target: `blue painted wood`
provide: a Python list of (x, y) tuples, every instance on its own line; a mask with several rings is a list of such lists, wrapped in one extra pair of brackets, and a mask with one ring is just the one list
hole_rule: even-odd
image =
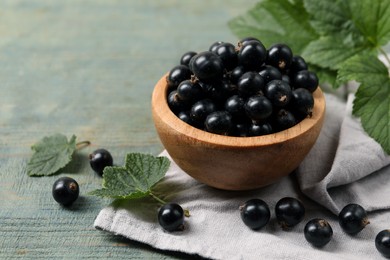
[[(126, 153), (135, 151), (157, 154), (163, 149), (153, 126), (150, 111), (150, 97), (154, 85), (162, 75), (177, 63), (182, 53), (189, 50), (206, 50), (216, 40), (237, 41), (228, 28), (227, 21), (234, 16), (242, 13), (255, 4), (254, 0), (237, 1), (229, 0), (207, 1), (153, 0), (107, 1), (103, 0), (85, 1), (36, 1), (2, 0), (0, 7), (0, 259), (19, 258), (119, 258), (148, 259), (185, 258), (189, 256), (156, 250), (144, 245), (93, 229), (93, 222), (100, 209), (111, 201), (84, 195), (89, 191), (101, 186), (101, 179), (93, 173), (88, 164), (87, 155), (98, 147), (104, 147), (112, 152), (116, 164), (122, 164)], [(79, 141), (90, 140), (93, 145), (76, 153), (73, 163), (65, 169), (63, 174), (74, 178), (80, 183), (81, 197), (70, 209), (61, 208), (51, 197), (52, 184), (59, 176), (36, 178), (28, 177), (26, 173), (26, 163), (31, 154), (30, 146), (44, 136), (57, 132), (64, 133), (69, 137), (75, 133)]]

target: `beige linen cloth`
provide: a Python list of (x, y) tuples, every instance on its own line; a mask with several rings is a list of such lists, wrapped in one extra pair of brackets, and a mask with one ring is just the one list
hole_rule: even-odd
[[(196, 181), (187, 175), (173, 162), (165, 178), (157, 187), (157, 192), (161, 194), (165, 200), (175, 202), (190, 210), (191, 216), (185, 220), (186, 230), (178, 232), (168, 233), (159, 226), (157, 219), (157, 204), (151, 199), (133, 201), (116, 201), (100, 211), (94, 223), (94, 227), (165, 250), (178, 251), (214, 259), (383, 259), (375, 249), (374, 238), (379, 231), (390, 228), (390, 167), (390, 157), (386, 155), (378, 144), (365, 134), (358, 120), (351, 116), (353, 94), (349, 98), (347, 105), (331, 95), (326, 95), (327, 107), (324, 126), (315, 145), (296, 171), (278, 182), (258, 190), (238, 192), (216, 190)], [(288, 231), (281, 230), (275, 219), (274, 208), (277, 201), (284, 196), (296, 197), (301, 200), (307, 209), (304, 221)], [(337, 215), (341, 208), (348, 203), (359, 203), (369, 211), (370, 224), (361, 232), (355, 236), (347, 235), (341, 230), (337, 220)], [(242, 222), (238, 209), (239, 205), (252, 198), (261, 198), (269, 204), (271, 211), (271, 219), (267, 226), (257, 231), (250, 230)], [(305, 240), (303, 232), (304, 226), (311, 218), (326, 218), (330, 223), (334, 232), (332, 240), (323, 248), (314, 248)], [(169, 156), (165, 150), (161, 156)]]

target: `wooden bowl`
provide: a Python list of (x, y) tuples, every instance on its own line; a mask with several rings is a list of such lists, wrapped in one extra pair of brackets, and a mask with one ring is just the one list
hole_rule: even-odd
[(155, 86), (152, 96), (152, 113), (155, 126), (162, 143), (174, 162), (185, 172), (196, 180), (213, 187), (226, 190), (248, 190), (262, 187), (270, 184), (291, 173), (302, 161), (314, 144), (320, 132), (323, 123), (325, 111), (325, 99), (319, 86), (313, 94), (315, 100), (312, 117), (303, 120), (293, 127), (283, 131), (267, 135), (254, 137), (235, 137), (213, 134), (193, 127), (180, 120), (169, 108), (167, 102), (167, 89), (166, 76), (163, 76)]

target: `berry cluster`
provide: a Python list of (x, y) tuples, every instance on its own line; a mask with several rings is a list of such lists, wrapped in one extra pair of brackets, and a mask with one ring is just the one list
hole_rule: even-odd
[(197, 128), (216, 134), (234, 136), (256, 136), (268, 134), (284, 130), (293, 126), (308, 116), (311, 116), (314, 103), (313, 93), (318, 85), (318, 79), (315, 73), (309, 70), (305, 60), (300, 56), (294, 55), (287, 44), (274, 44), (268, 50), (257, 38), (249, 37), (239, 41), (237, 46), (227, 42), (214, 42), (207, 51), (197, 53), (192, 51), (184, 53), (180, 60), (180, 64), (171, 69), (166, 78), (168, 86), (167, 101), (170, 108), (181, 120)]

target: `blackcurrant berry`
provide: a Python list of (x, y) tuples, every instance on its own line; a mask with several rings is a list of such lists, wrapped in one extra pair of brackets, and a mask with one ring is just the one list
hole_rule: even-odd
[(268, 50), (267, 60), (266, 63), (272, 66), (277, 68), (282, 71), (283, 71), (287, 70), (290, 66), (292, 61), (293, 55), (292, 51), (291, 51), (290, 47), (285, 44), (278, 43), (271, 46)]
[(190, 80), (185, 80), (181, 82), (177, 88), (177, 94), (180, 100), (186, 101), (190, 101), (192, 102), (197, 101), (203, 98), (204, 94), (204, 92), (202, 88), (197, 82)]
[(52, 195), (56, 202), (65, 206), (69, 206), (78, 198), (79, 194), (79, 186), (77, 182), (73, 179), (69, 177), (61, 177), (54, 182), (52, 189)]
[(274, 119), (274, 125), (276, 130), (281, 131), (290, 128), (295, 125), (296, 125), (298, 121), (297, 120), (295, 116), (289, 111), (285, 109), (280, 109), (280, 110), (276, 112)]
[(174, 90), (169, 93), (167, 100), (168, 105), (173, 112), (176, 113), (183, 111), (188, 109), (188, 103), (181, 99), (179, 97), (176, 90)]
[(169, 85), (173, 88), (175, 88), (183, 81), (191, 78), (191, 71), (187, 66), (183, 65), (177, 65), (169, 71), (169, 73), (166, 79), (168, 84)]
[(162, 228), (170, 232), (174, 231), (183, 230), (184, 228), (184, 212), (183, 208), (179, 205), (175, 203), (168, 203), (170, 204), (166, 204), (161, 207), (158, 213), (158, 221)]
[(232, 132), (231, 132), (233, 136), (241, 137), (245, 137), (250, 136), (249, 131), (249, 124), (244, 122), (237, 122), (239, 123), (235, 123), (233, 126)]
[(181, 56), (180, 60), (180, 64), (189, 67), (190, 60), (191, 60), (193, 56), (194, 56), (198, 53), (191, 51), (189, 51), (185, 53)]
[(240, 46), (241, 44), (241, 46), (245, 44), (250, 41), (255, 41), (259, 42), (261, 41), (254, 37), (246, 37), (240, 40), (238, 45)]
[(190, 112), (188, 111), (182, 111), (178, 113), (177, 116), (180, 119), (184, 122), (190, 125), (194, 125), (193, 124), (192, 120), (190, 116)]
[(266, 84), (271, 81), (274, 80), (281, 80), (282, 78), (282, 74), (278, 69), (274, 67), (269, 65), (266, 65), (262, 67), (259, 73), (259, 75), (263, 77)]
[(207, 116), (213, 112), (217, 111), (216, 110), (216, 105), (209, 99), (204, 99), (195, 103), (191, 108), (190, 115), (191, 119), (198, 123), (203, 124)]
[(222, 41), (218, 41), (214, 42), (214, 43), (210, 45), (209, 50), (209, 51), (214, 52), (215, 52), (217, 47), (225, 42)]
[(292, 110), (300, 114), (304, 117), (309, 116), (311, 116), (314, 105), (314, 99), (312, 95), (307, 89), (299, 88), (292, 91), (292, 98), (290, 104)]
[(281, 80), (282, 80), (288, 84), (291, 85), (291, 81), (289, 76), (285, 74), (283, 74)]
[(246, 97), (258, 94), (263, 90), (265, 84), (264, 80), (258, 73), (251, 71), (243, 74), (241, 78), (239, 80), (237, 84), (238, 92), (241, 96), (245, 96)]
[(231, 71), (233, 69), (237, 66), (238, 59), (236, 50), (234, 45), (230, 43), (222, 43), (216, 47), (214, 53), (215, 53), (222, 59), (224, 66), (227, 71)]
[(195, 76), (200, 80), (206, 82), (214, 82), (222, 79), (224, 68), (223, 61), (218, 55), (214, 53), (209, 51), (205, 51), (197, 54), (192, 58), (190, 63), (190, 67)]
[(246, 201), (244, 204), (239, 207), (241, 218), (245, 225), (252, 229), (257, 230), (263, 227), (269, 222), (270, 216), (270, 212), (269, 207), (266, 202), (260, 199), (253, 199)]
[(239, 66), (235, 67), (231, 72), (230, 75), (230, 80), (233, 84), (237, 84), (242, 75), (246, 72), (246, 71), (243, 66)]
[(283, 229), (287, 229), (292, 227), (296, 225), (301, 222), (304, 218), (305, 214), (305, 209), (302, 203), (298, 200), (294, 198), (290, 197), (284, 197), (278, 201), (275, 207), (275, 211), (276, 217), (279, 223)]
[(352, 203), (345, 206), (340, 212), (338, 216), (339, 223), (344, 232), (345, 232), (352, 235), (359, 233), (360, 231), (364, 229), (364, 228), (369, 222), (365, 209), (361, 206), (357, 204)]
[(244, 107), (247, 115), (251, 120), (256, 121), (261, 121), (266, 119), (271, 115), (273, 111), (273, 107), (272, 104), (266, 97), (262, 96), (253, 96), (249, 98)]
[(307, 241), (311, 244), (316, 247), (321, 247), (327, 244), (331, 239), (333, 235), (333, 231), (330, 225), (326, 220), (322, 219), (317, 219), (317, 218), (309, 221), (305, 226), (304, 231), (304, 235)]
[(377, 234), (376, 238), (375, 239), (375, 244), (376, 248), (384, 257), (389, 258), (390, 258), (390, 231), (389, 229), (387, 230), (383, 230)]
[(233, 95), (226, 100), (225, 106), (225, 110), (229, 112), (232, 116), (241, 118), (245, 116), (245, 107), (244, 109), (245, 102), (244, 98), (241, 97), (237, 95)]
[(249, 70), (254, 71), (259, 71), (266, 60), (267, 54), (266, 48), (264, 46), (260, 41), (251, 40), (246, 42), (241, 47), (238, 53), (238, 64), (242, 66), (249, 71)]
[(249, 132), (250, 136), (258, 136), (270, 134), (274, 131), (273, 130), (271, 124), (265, 122), (263, 123), (258, 123), (252, 124), (250, 125)]
[(293, 86), (295, 89), (298, 88), (304, 88), (310, 91), (310, 92), (314, 92), (317, 88), (319, 83), (317, 75), (313, 72), (307, 70), (304, 70), (297, 72), (294, 78), (293, 79)]
[(223, 80), (223, 81), (212, 84), (210, 89), (208, 91), (208, 97), (213, 100), (216, 104), (221, 105), (223, 106), (227, 98), (228, 98), (233, 95), (234, 95), (235, 89), (233, 85), (231, 85), (229, 81), (225, 80)]
[(284, 81), (280, 80), (271, 80), (264, 88), (264, 94), (271, 102), (275, 107), (283, 107), (287, 105), (290, 101), (292, 94), (292, 92), (290, 86)]
[(208, 115), (206, 119), (205, 120), (205, 125), (206, 131), (217, 134), (223, 135), (227, 135), (231, 130), (233, 125), (232, 122), (232, 116), (226, 111), (217, 111)]
[(109, 166), (113, 166), (113, 158), (109, 151), (108, 151), (105, 149), (97, 149), (89, 155), (90, 165), (93, 170), (101, 176), (103, 175), (103, 171), (105, 167)]
[(308, 70), (308, 67), (305, 61), (301, 56), (297, 55), (295, 56), (293, 56), (291, 64), (289, 69), (289, 73), (290, 75), (294, 75), (298, 72), (304, 70)]

